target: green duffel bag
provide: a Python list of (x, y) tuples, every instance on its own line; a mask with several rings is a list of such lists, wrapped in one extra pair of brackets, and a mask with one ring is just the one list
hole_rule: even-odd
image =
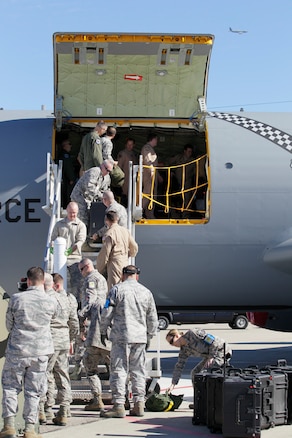
[(160, 412), (163, 411), (169, 411), (173, 409), (174, 403), (170, 397), (167, 393), (163, 394), (152, 393), (147, 399), (145, 403), (145, 406), (148, 411)]
[(111, 184), (112, 187), (122, 187), (124, 183), (125, 177), (125, 175), (122, 169), (117, 165), (115, 166), (114, 166), (112, 171), (110, 172)]

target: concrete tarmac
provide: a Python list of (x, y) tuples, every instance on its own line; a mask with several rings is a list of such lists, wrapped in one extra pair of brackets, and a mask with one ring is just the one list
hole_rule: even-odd
[[(174, 390), (173, 394), (184, 394), (184, 400), (179, 409), (173, 412), (145, 412), (145, 416), (141, 418), (130, 416), (120, 419), (107, 419), (99, 417), (99, 413), (84, 411), (84, 405), (71, 405), (72, 418), (68, 419), (67, 427), (60, 427), (52, 425), (40, 426), (40, 433), (47, 438), (77, 438), (84, 437), (89, 438), (104, 437), (109, 438), (168, 437), (175, 438), (192, 436), (200, 438), (222, 437), (221, 433), (213, 435), (206, 426), (192, 426), (192, 411), (187, 407), (193, 400), (193, 391), (190, 378), (190, 371), (199, 360), (190, 357), (181, 380)], [(206, 324), (200, 326), (211, 333), (224, 339), (231, 345), (233, 350), (232, 365), (241, 368), (250, 365), (257, 365), (261, 367), (270, 364), (275, 364), (278, 359), (286, 359), (288, 364), (292, 365), (292, 333), (276, 332), (258, 328), (251, 325), (245, 330), (233, 330), (226, 324)], [(147, 354), (150, 359), (157, 356), (156, 349), (160, 343), (162, 377), (158, 380), (162, 393), (170, 385), (172, 372), (177, 359), (178, 349), (170, 347), (165, 340), (166, 331), (160, 331), (159, 340), (153, 338), (150, 349)], [(292, 436), (292, 425), (282, 425), (261, 432), (262, 438), (287, 438)], [(177, 327), (183, 331), (194, 326), (170, 326), (169, 328)]]

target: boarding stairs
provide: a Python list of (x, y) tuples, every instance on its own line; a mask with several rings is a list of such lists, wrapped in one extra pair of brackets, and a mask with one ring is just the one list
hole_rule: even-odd
[[(50, 222), (47, 236), (44, 260), (44, 268), (46, 272), (53, 272), (54, 258), (52, 254), (50, 254), (50, 244), (52, 231), (56, 222), (61, 218), (66, 216), (66, 211), (61, 208), (61, 193), (62, 171), (63, 164), (61, 160), (56, 165), (50, 153), (47, 153), (47, 159), (46, 198), (46, 203), (42, 208), (50, 217)], [(127, 210), (128, 216), (128, 224), (127, 228), (135, 239), (135, 221), (142, 218), (142, 178), (138, 177), (142, 174), (142, 158), (141, 156), (139, 165), (133, 165), (132, 161), (129, 164), (129, 170), (131, 177), (129, 183), (129, 192), (128, 197), (129, 201)], [(94, 243), (89, 240), (82, 246), (82, 253), (83, 257), (87, 257), (95, 261), (97, 255), (100, 249), (102, 244), (101, 242)], [(131, 259), (130, 263), (134, 263), (134, 259)]]
[[(50, 244), (52, 231), (56, 222), (67, 214), (61, 207), (62, 160), (57, 165), (51, 156), (48, 152), (47, 157), (46, 203), (43, 209), (50, 217), (50, 221), (47, 238), (44, 260), (44, 270), (47, 272), (59, 272), (54, 269), (54, 256), (50, 252)], [(135, 220), (141, 219), (142, 215), (142, 177), (138, 177), (142, 174), (142, 158), (141, 156), (139, 165), (133, 165), (132, 161), (129, 164), (129, 170), (131, 177), (129, 184), (129, 188), (128, 223), (128, 229), (135, 238)], [(92, 396), (89, 385), (83, 368), (77, 380), (71, 380), (72, 395), (73, 403), (82, 404), (90, 403)], [(147, 379), (146, 392), (159, 392), (159, 387), (158, 380), (161, 376), (160, 361), (160, 350), (155, 358), (151, 358), (147, 360)], [(99, 374), (102, 384), (102, 397), (105, 403), (111, 403), (111, 394), (106, 367), (103, 365), (99, 365)], [(101, 247), (101, 243), (91, 244), (85, 243), (82, 249), (82, 253), (83, 257), (91, 258), (94, 262)], [(74, 368), (73, 357), (70, 357), (69, 364), (70, 371)], [(129, 397), (131, 399), (131, 388), (128, 389)], [(130, 263), (135, 263), (133, 258)], [(157, 338), (159, 340), (159, 332)]]

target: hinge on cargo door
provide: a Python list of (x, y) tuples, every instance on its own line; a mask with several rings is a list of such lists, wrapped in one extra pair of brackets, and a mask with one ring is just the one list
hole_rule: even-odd
[(199, 132), (204, 132), (205, 130), (205, 124), (206, 118), (208, 114), (206, 104), (205, 97), (201, 96), (202, 97), (198, 97), (199, 110), (192, 114), (190, 120), (194, 126), (195, 129)]

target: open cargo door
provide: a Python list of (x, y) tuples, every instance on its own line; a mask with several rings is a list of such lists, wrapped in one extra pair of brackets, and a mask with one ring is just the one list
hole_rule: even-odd
[[(137, 154), (139, 154), (150, 130), (157, 132), (159, 139), (157, 150), (160, 171), (163, 175), (164, 185), (161, 189), (161, 199), (155, 205), (158, 219), (165, 219), (165, 224), (172, 218), (171, 211), (172, 207), (171, 192), (166, 193), (166, 188), (171, 187), (170, 180), (174, 171), (169, 171), (168, 159), (182, 151), (186, 143), (195, 145), (196, 151), (194, 158), (204, 157), (204, 163), (194, 163), (196, 167), (207, 164), (208, 146), (205, 121), (207, 80), (211, 51), (214, 39), (213, 35), (143, 34), (55, 33), (53, 37), (55, 78), (54, 85), (54, 101), (57, 132), (74, 126), (75, 134), (78, 130), (83, 134), (94, 128), (97, 121), (103, 119), (109, 125), (116, 125), (118, 132), (114, 145), (116, 155), (123, 147), (127, 137), (135, 137)], [(204, 213), (197, 214), (193, 208), (189, 208), (191, 219), (208, 219), (209, 202), (205, 202)], [(196, 200), (196, 193), (203, 185), (195, 180), (192, 200)], [(203, 186), (205, 194), (208, 190), (208, 168)]]

